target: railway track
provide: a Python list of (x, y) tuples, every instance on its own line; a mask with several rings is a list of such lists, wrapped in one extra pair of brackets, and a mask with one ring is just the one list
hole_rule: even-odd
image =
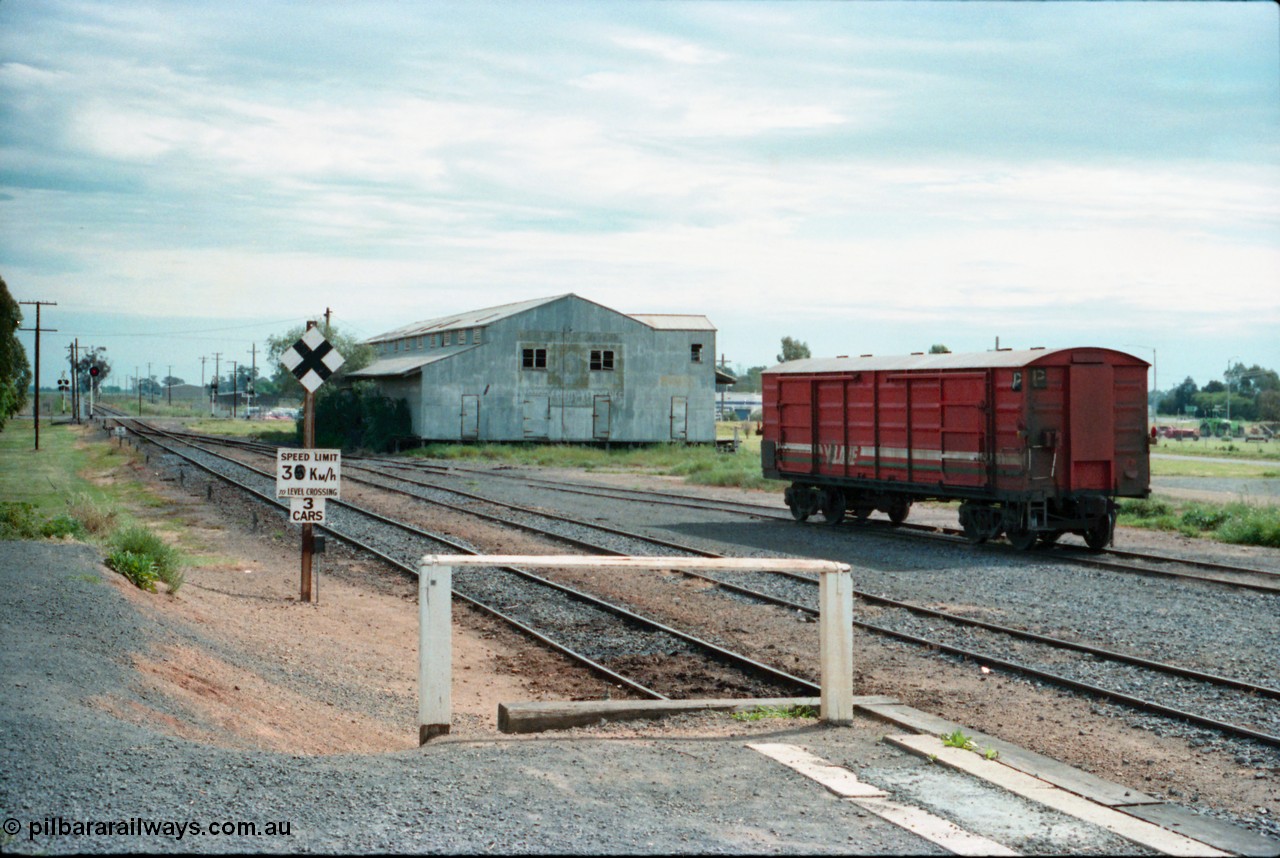
[[(1228, 734), (1280, 746), (1280, 712), (1277, 708), (1280, 690), (1265, 684), (1169, 664), (1110, 649), (983, 621), (858, 590), (854, 595), (893, 620), (890, 625), (860, 621), (854, 624), (866, 631), (928, 647), (983, 664), (1063, 686)], [(398, 467), (380, 460), (357, 460), (344, 469), (349, 480), (353, 466), (372, 476), (354, 479), (455, 510), (466, 502), (465, 513), (516, 526), (595, 552), (621, 554), (666, 552), (715, 557), (721, 555), (698, 548), (527, 508), (453, 487), (445, 487), (416, 478), (423, 469)], [(741, 574), (730, 581), (713, 575), (687, 573), (752, 599), (816, 616), (816, 581), (802, 576), (754, 575), (752, 586), (743, 586)], [(1171, 706), (1132, 693), (1132, 689), (1166, 690), (1170, 681), (1181, 683), (1180, 696), (1201, 700), (1200, 710)], [(273, 446), (234, 445), (264, 455), (275, 455)], [(1080, 653), (1082, 657), (1063, 668), (1062, 652)], [(564, 532), (567, 528), (580, 534), (584, 529), (597, 535), (590, 539)], [(1019, 655), (1018, 661), (1001, 654), (1012, 651)], [(649, 493), (632, 491), (650, 503)], [(476, 509), (476, 505), (489, 505), (492, 513)]]
[[(594, 596), (516, 567), (495, 567), (485, 570), (463, 570), (455, 574), (454, 595), (559, 651), (605, 679), (651, 700), (699, 696), (724, 697), (764, 697), (813, 696), (821, 690), (816, 684)], [(330, 500), (327, 505), (331, 522), (316, 527), (415, 578), (418, 559), (429, 553), (483, 553), (460, 541), (430, 533), (349, 502)], [(281, 512), (288, 507), (274, 498), (275, 474), (169, 436), (157, 428), (136, 423), (130, 428), (148, 443)], [(621, 670), (609, 665), (621, 662), (637, 665)]]
[[(1164, 555), (1107, 548), (1100, 555), (1070, 544), (1058, 544), (1051, 546), (1039, 545), (1033, 556), (1052, 556), (1053, 560), (1118, 572), (1172, 577), (1270, 592), (1280, 593), (1280, 573), (1215, 562), (1193, 557)], [(781, 507), (739, 501), (709, 500), (705, 497), (661, 491), (630, 489), (559, 481), (500, 469), (473, 469), (378, 457), (349, 457), (347, 461), (368, 461), (403, 470), (438, 474), (444, 476), (508, 479), (562, 493), (619, 500), (642, 500), (648, 503), (737, 514), (759, 519), (792, 522), (792, 515)], [(896, 525), (881, 520), (849, 521), (839, 524), (841, 532), (855, 530), (889, 538), (925, 538), (1001, 554), (1016, 553), (1012, 547), (998, 543), (971, 547), (961, 529), (908, 522)], [(252, 441), (186, 433), (209, 442), (257, 450), (274, 455), (275, 446)]]

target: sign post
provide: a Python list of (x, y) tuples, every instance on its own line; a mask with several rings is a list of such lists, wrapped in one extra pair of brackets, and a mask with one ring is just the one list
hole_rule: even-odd
[[(340, 450), (314, 450), (315, 434), (314, 392), (343, 364), (344, 359), (317, 328), (315, 321), (308, 321), (304, 335), (281, 355), (280, 361), (301, 383), (305, 391), (304, 402), (303, 451), (278, 450), (277, 497), (291, 499), (291, 519), (302, 524), (300, 600), (309, 603), (312, 597), (312, 558), (314, 547), (313, 522), (324, 523), (324, 497), (338, 498), (340, 469)], [(307, 498), (318, 499), (320, 508), (300, 509), (294, 500)], [(305, 460), (281, 460), (281, 456), (308, 456)], [(288, 477), (281, 476), (286, 463), (291, 466)], [(318, 454), (333, 457), (313, 460), (309, 457)], [(281, 494), (282, 488), (299, 493)], [(318, 513), (319, 519), (310, 517)]]

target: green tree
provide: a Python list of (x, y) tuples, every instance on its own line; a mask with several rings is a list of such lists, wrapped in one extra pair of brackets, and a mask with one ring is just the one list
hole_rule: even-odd
[(20, 306), (12, 297), (4, 280), (0, 276), (0, 430), (9, 418), (18, 413), (27, 403), (28, 389), (32, 381), (32, 373), (26, 352), (16, 334), (23, 320)]
[(1280, 389), (1263, 390), (1259, 395), (1257, 406), (1257, 418), (1265, 421), (1280, 421)]
[(1160, 410), (1167, 414), (1183, 415), (1185, 406), (1194, 404), (1192, 399), (1198, 392), (1197, 385), (1189, 375), (1183, 382), (1171, 391), (1161, 404)]
[[(324, 386), (317, 392), (315, 405), (316, 443), (319, 447), (339, 447), (347, 451), (365, 450), (375, 452), (388, 452), (395, 439), (411, 435), (411, 419), (407, 403), (403, 398), (394, 400), (384, 396), (374, 381), (360, 381), (348, 387)], [(301, 442), (302, 419), (297, 422), (298, 438)]]
[[(79, 378), (79, 389), (84, 392), (89, 392), (91, 380), (95, 390), (101, 390), (103, 384), (111, 373), (112, 368), (104, 347), (99, 347), (92, 349), (82, 350), (76, 367)], [(99, 375), (95, 380), (90, 374), (90, 368), (96, 365), (99, 369)]]
[(929, 350), (929, 354), (948, 354), (952, 352), (945, 344), (933, 344)]
[(768, 367), (762, 366), (754, 366), (738, 373), (738, 380), (733, 387), (734, 392), (753, 393), (761, 392), (762, 388), (761, 381), (761, 373)]
[[(280, 356), (303, 336), (306, 327), (299, 325), (281, 334), (268, 338), (268, 356), (266, 366), (273, 367), (272, 374), (268, 377), (274, 391), (284, 398), (302, 399), (305, 391), (291, 372), (280, 363)], [(372, 346), (367, 345), (354, 338), (341, 333), (337, 326), (319, 325), (329, 343), (344, 357), (344, 362), (337, 372), (326, 381), (325, 387), (336, 387), (346, 373), (369, 366), (375, 358), (375, 352)], [(257, 393), (266, 393), (261, 389), (257, 389)]]
[(806, 343), (789, 337), (783, 337), (781, 341), (782, 353), (777, 356), (777, 361), (781, 363), (791, 361), (809, 358), (811, 357), (810, 350)]

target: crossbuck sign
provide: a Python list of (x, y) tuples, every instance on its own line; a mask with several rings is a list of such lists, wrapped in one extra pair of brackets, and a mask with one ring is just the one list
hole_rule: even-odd
[(327, 340), (317, 327), (312, 327), (305, 332), (303, 336), (281, 355), (280, 361), (299, 381), (309, 393), (314, 393), (343, 363), (345, 359)]

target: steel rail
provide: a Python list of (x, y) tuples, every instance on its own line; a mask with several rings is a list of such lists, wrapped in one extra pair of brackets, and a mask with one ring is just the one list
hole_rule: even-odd
[[(649, 629), (659, 631), (685, 642), (745, 672), (754, 674), (781, 686), (794, 686), (810, 694), (817, 693), (821, 688), (814, 683), (649, 618), (576, 589), (513, 566), (494, 566), (524, 578), (538, 585), (558, 591), (579, 601)], [(351, 503), (330, 499), (329, 503), (345, 508), (416, 536), (448, 546), (458, 553), (473, 555), (480, 553), (445, 537), (427, 532)], [(148, 441), (189, 462), (214, 476), (250, 493), (274, 506), (288, 508), (285, 504), (256, 489), (217, 471), (157, 440), (154, 435), (164, 435), (166, 431), (147, 426), (150, 434), (137, 433)], [(659, 699), (669, 699), (657, 692), (643, 687), (563, 645), (556, 645), (557, 649), (575, 658), (592, 669)], [(317, 525), (342, 540), (357, 546), (416, 576), (417, 571), (355, 538), (328, 525)], [(204, 449), (204, 452), (267, 478), (274, 476), (244, 463)], [(478, 605), (508, 622), (513, 621), (500, 611), (454, 590), (453, 594)], [(534, 635), (543, 640), (550, 640), (540, 635)], [(512, 622), (519, 627), (525, 629), (520, 623)]]

